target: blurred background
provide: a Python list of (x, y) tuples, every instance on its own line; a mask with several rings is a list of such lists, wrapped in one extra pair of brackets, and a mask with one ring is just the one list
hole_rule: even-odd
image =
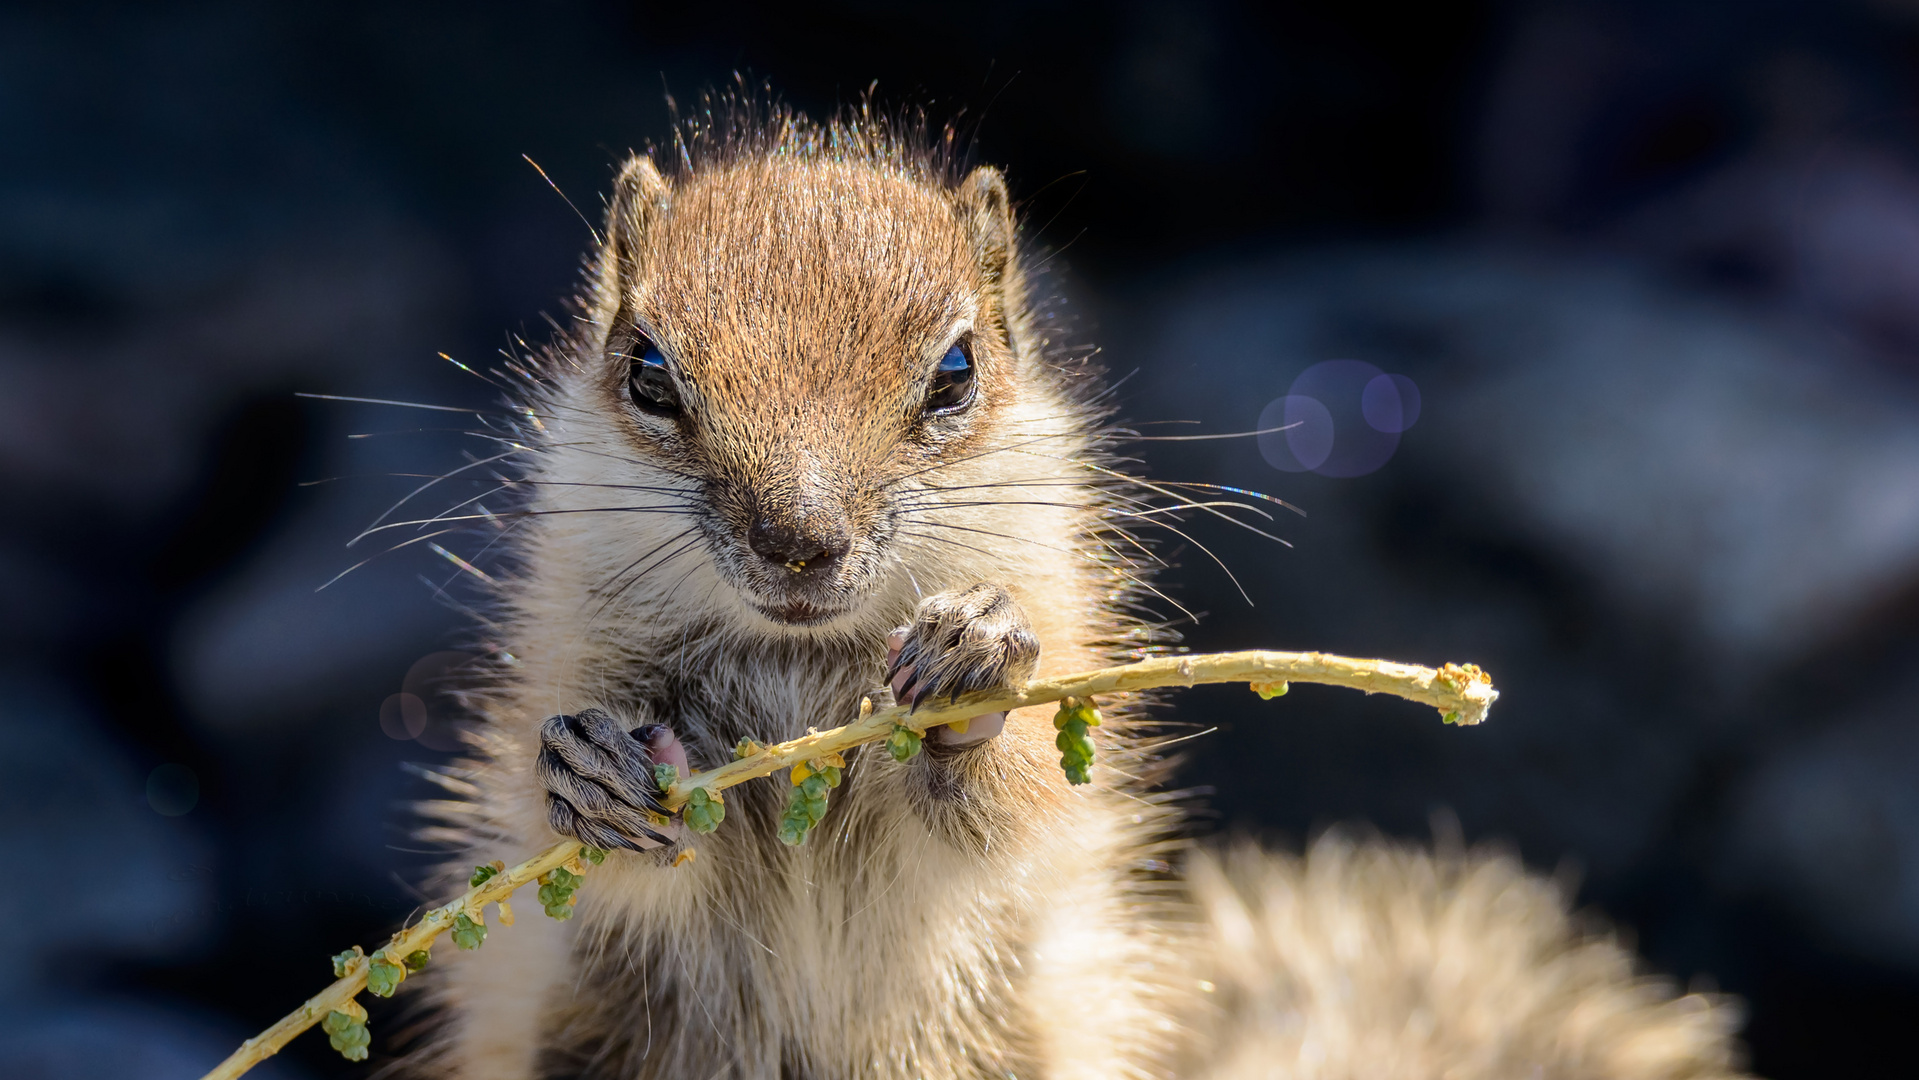
[[(1305, 688), (1274, 705), (1234, 691), (1186, 693), (1179, 716), (1224, 730), (1191, 742), (1180, 782), (1213, 790), (1205, 831), (1251, 831), (1295, 847), (1329, 824), (1360, 821), (1417, 840), (1450, 812), (1469, 841), (1504, 841), (1624, 929), (1656, 970), (1745, 999), (1752, 1066), (1770, 1078), (1911, 1075), (1905, 1025), (1919, 1010), (1919, 82), (1919, 2), (1884, 0), (1235, 4), (978, 0), (965, 4), (656, 4), (0, 4), (0, 858), (19, 875), (0, 923), (0, 1056), (10, 1077), (192, 1078), (320, 985), (329, 953), (383, 933), (421, 900), (406, 803), (433, 793), (414, 770), (450, 760), (457, 731), (434, 681), (473, 640), (456, 569), (422, 543), (319, 587), (384, 546), (346, 543), (420, 480), (481, 454), (458, 415), (296, 398), (298, 391), (491, 408), (497, 392), (435, 354), (485, 369), (519, 337), (539, 341), (574, 281), (589, 231), (522, 154), (594, 218), (618, 157), (668, 136), (667, 92), (687, 103), (738, 69), (820, 116), (878, 82), (879, 99), (958, 119), (980, 159), (1005, 165), (1061, 312), (1122, 377), (1121, 413), (1152, 435), (1299, 425), (1284, 436), (1139, 445), (1151, 476), (1252, 487), (1305, 509), (1276, 523), (1290, 549), (1201, 521), (1194, 530), (1246, 592), (1190, 543), (1167, 546), (1190, 646), (1310, 648), (1487, 666), (1505, 693), (1490, 725), (1457, 731), (1402, 703)], [(363, 1076), (308, 1035), (260, 1076)], [(374, 1033), (395, 1031), (396, 1009), (375, 1005)]]

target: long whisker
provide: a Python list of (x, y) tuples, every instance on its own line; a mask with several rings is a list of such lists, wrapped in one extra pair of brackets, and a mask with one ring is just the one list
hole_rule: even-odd
[[(1071, 552), (1074, 556), (1099, 564), (1101, 568), (1112, 572), (1134, 587), (1148, 593), (1170, 605), (1191, 621), (1197, 622), (1197, 616), (1183, 605), (1142, 577), (1090, 553), (1082, 552)], [(1002, 554), (969, 543), (913, 529), (900, 529), (901, 535), (942, 543), (967, 549), (994, 558), (999, 558)], [(1142, 549), (1147, 556), (1157, 563), (1158, 559)], [(988, 533), (1002, 538), (1015, 539), (996, 533)], [(1114, 551), (1114, 558), (1125, 558)], [(1102, 544), (1110, 553), (1111, 547)]]
[[(1158, 481), (1158, 487), (1225, 491), (1277, 505), (1304, 516), (1303, 510), (1283, 500), (1261, 492), (1224, 485), (1179, 481)], [(930, 490), (959, 490), (975, 487), (987, 487), (1054, 484), (1077, 485), (1083, 482), (1069, 478), (1041, 477), (1018, 482), (984, 482), (979, 484), (947, 486), (924, 484)], [(1154, 487), (1154, 482), (1074, 458), (1063, 458), (1052, 455), (1034, 454), (1038, 456), (1104, 472), (1118, 481)], [(968, 457), (956, 460), (953, 464), (1000, 452), (1019, 451), (1042, 439), (1067, 437), (1068, 432), (1037, 437), (1033, 440), (989, 449)], [(1153, 441), (1152, 437), (1144, 437), (1123, 428), (1107, 428), (1095, 434), (1095, 441), (1121, 436), (1131, 440)], [(1216, 435), (1164, 437), (1169, 440), (1235, 438), (1267, 433), (1262, 431)], [(899, 479), (907, 479), (920, 473), (913, 473)], [(950, 463), (940, 463), (932, 468), (938, 468)]]
[(344, 402), (383, 405), (435, 411), (486, 415), (487, 410), (393, 400), (343, 395), (336, 395), (305, 392), (296, 392), (294, 396), (300, 398)]
[(679, 541), (697, 531), (697, 526), (689, 526), (658, 543), (650, 550), (637, 558), (619, 571), (609, 577), (606, 584), (588, 592), (597, 592), (611, 585), (639, 565), (658, 554), (662, 548)]
[[(438, 515), (429, 518), (389, 523), (369, 529), (365, 535), (392, 529), (441, 523), (482, 520), (491, 521), (521, 519), (545, 516), (598, 513), (650, 513), (671, 516), (695, 516), (701, 513), (698, 509), (686, 506), (621, 506), (615, 507), (569, 508), (491, 512), (467, 515)], [(486, 497), (484, 493), (467, 502)]]
[[(475, 565), (516, 530), (522, 522), (514, 521), (502, 525), (496, 533), (476, 552), (471, 557), (470, 562)], [(458, 577), (459, 572), (457, 572), (436, 588), (436, 594), (444, 595), (454, 579)], [(491, 578), (482, 575), (491, 584), (495, 584)]]
[[(655, 485), (632, 484), (601, 482), (542, 480), (513, 477), (499, 477), (498, 481), (502, 487), (578, 487), (692, 496), (698, 493), (688, 489)], [(388, 472), (386, 473), (352, 474), (329, 478), (327, 482), (342, 479), (368, 477), (414, 479), (430, 479), (443, 477), (443, 474), (404, 472)]]
[[(1182, 538), (1207, 555), (1226, 575), (1249, 606), (1254, 606), (1253, 600), (1227, 565), (1205, 545), (1169, 522), (1153, 522), (1158, 526)], [(951, 528), (958, 528), (1030, 543), (1039, 543), (1028, 538), (1012, 536), (943, 522), (929, 521), (925, 523)], [(1218, 514), (1226, 520), (1284, 544), (1286, 542), (1254, 528), (1224, 514)]]
[(917, 490), (929, 492), (952, 492), (976, 490), (989, 488), (1064, 487), (1082, 488), (1086, 486), (1084, 479), (1075, 477), (1041, 476), (1018, 480), (999, 480), (957, 485), (939, 485), (922, 482)]
[(1197, 502), (1187, 501), (1165, 506), (1155, 506), (1133, 511), (1111, 510), (1107, 512), (1122, 517), (1142, 518), (1156, 515), (1181, 512), (1194, 509), (1214, 508), (1244, 510), (1254, 513), (1267, 520), (1273, 520), (1272, 516), (1250, 505), (1229, 500), (1217, 500), (1206, 502)]
[(317, 588), (316, 592), (322, 591), (354, 571), (383, 556), (411, 545), (429, 541), (437, 537), (458, 531), (452, 528), (440, 530), (410, 539), (397, 544), (358, 562), (337, 574)]
[[(948, 508), (998, 506), (1043, 506), (1070, 509), (1086, 509), (1085, 504), (1050, 500), (986, 500), (942, 501), (928, 500), (909, 504), (901, 508), (901, 513), (919, 513)], [(1208, 502), (1182, 501), (1168, 506), (1152, 506), (1139, 510), (1123, 510), (1109, 507), (1096, 511), (1102, 515), (1126, 517), (1141, 517), (1211, 507), (1247, 510), (1269, 521), (1274, 518), (1257, 507), (1230, 500), (1217, 500)]]
[[(1224, 514), (1222, 509), (1233, 508), (1249, 510), (1268, 521), (1273, 520), (1272, 516), (1254, 506), (1229, 500), (1202, 502), (1186, 499), (1169, 491), (1161, 492), (1176, 501), (1172, 507), (1157, 507), (1145, 500), (1114, 489), (1101, 489), (1101, 495), (1141, 508), (1139, 514), (1160, 513), (1182, 509), (1203, 509), (1262, 536), (1290, 547), (1286, 541)], [(946, 490), (955, 490), (1000, 487), (1055, 486), (1081, 486), (1083, 481), (1060, 480), (1047, 482), (965, 485)], [(1182, 484), (1161, 486), (1198, 487), (1204, 489), (1220, 489), (1217, 485)], [(1147, 482), (1114, 473), (1124, 479), (1151, 487)], [(915, 500), (915, 506), (932, 504), (930, 499)], [(1288, 508), (1293, 508), (1270, 497), (1259, 496)], [(1110, 509), (1102, 512), (1123, 515), (1127, 512)], [(1071, 505), (1059, 503), (1040, 503), (1040, 505)], [(1072, 459), (1062, 459), (1077, 464), (1085, 464)], [(948, 505), (972, 505), (965, 503), (949, 503)], [(1259, 495), (1255, 492), (1245, 492), (1248, 496)], [(1239, 495), (1239, 489), (1227, 489)]]
[[(693, 534), (689, 539), (634, 575), (605, 597), (600, 606), (587, 622), (589, 626), (594, 625), (610, 605), (648, 575), (699, 544), (703, 538)], [(657, 553), (659, 548), (698, 531), (696, 525), (663, 542), (648, 555), (628, 566), (627, 571)], [(618, 575), (612, 580), (618, 580)]]
[(602, 243), (599, 232), (550, 177), (543, 168), (528, 155), (523, 152), (522, 157), (541, 177), (548, 185), (576, 215), (586, 227), (596, 247)]
[(688, 488), (667, 486), (623, 483), (545, 480), (518, 478), (508, 478), (502, 482), (512, 486), (541, 487), (572, 487), (644, 492), (692, 497), (699, 493)]
[(997, 558), (1000, 554), (972, 544), (913, 529), (899, 529), (899, 535), (914, 537), (940, 542), (970, 550), (992, 558)]
[[(1048, 545), (1028, 537), (1021, 537), (996, 531), (935, 521), (921, 520), (919, 524), (979, 534), (1005, 540), (1031, 544), (1045, 549), (1099, 562), (1098, 557), (1085, 552)], [(1177, 608), (1190, 619), (1197, 619), (1188, 609), (1142, 579), (1119, 567), (1102, 562), (1103, 566), (1120, 574), (1133, 584), (1150, 592)], [(917, 530), (901, 529), (901, 534), (918, 535), (928, 539), (943, 539)], [(989, 555), (997, 555), (992, 552), (983, 552)], [(1230, 570), (1227, 577), (1231, 578)], [(1198, 543), (1187, 538), (1190, 542)], [(1249, 606), (1252, 601), (1248, 598)]]
[(697, 482), (699, 478), (691, 474), (665, 466), (655, 461), (647, 461), (608, 452), (590, 449), (586, 442), (569, 442), (545, 441), (536, 446), (530, 446), (517, 440), (485, 432), (473, 432), (468, 435), (505, 444), (517, 452), (530, 452), (545, 453), (555, 449), (568, 449), (634, 466), (653, 470)]
[[(1154, 484), (1141, 478), (1076, 458), (1039, 453), (1026, 449), (1044, 440), (1078, 437), (1073, 431), (1044, 434), (948, 461), (939, 462), (925, 468), (904, 474), (896, 482), (914, 478), (925, 473), (975, 460), (998, 453), (1020, 452), (1102, 472), (1117, 480), (1152, 488)], [(1228, 489), (1302, 513), (1282, 500), (1251, 490)], [(1118, 435), (1132, 435), (1124, 429), (1110, 428), (1094, 434), (1092, 441), (1097, 443)], [(1220, 485), (1206, 485), (1183, 482), (1161, 482), (1161, 486), (1175, 487), (1180, 486), (1220, 488)], [(1035, 481), (1062, 480), (1068, 483), (1076, 482), (1063, 478), (1031, 478)], [(1003, 482), (987, 482), (976, 486), (1012, 486)], [(929, 488), (939, 488), (939, 485), (925, 484)], [(1135, 459), (1108, 459), (1114, 461)]]
[(468, 573), (491, 586), (497, 586), (497, 581), (472, 563), (457, 555), (438, 543), (428, 543), (429, 548), (450, 562), (461, 571)]
[[(455, 512), (478, 503), (485, 498), (505, 490), (505, 485), (501, 484), (488, 491), (482, 492), (445, 509), (429, 518), (409, 522), (393, 523), (373, 527), (368, 532), (379, 531), (387, 529), (431, 524), (446, 520), (470, 520), (471, 516), (463, 517), (456, 517)], [(497, 516), (490, 513), (483, 513), (477, 517), (489, 520)]]
[(1306, 512), (1299, 507), (1273, 496), (1253, 490), (1226, 485), (1186, 481), (1161, 481), (1159, 485), (1169, 488), (1189, 488), (1201, 490), (1223, 491), (1271, 503), (1293, 512), (1303, 518), (1307, 516)]
[[(1113, 565), (1085, 552), (1068, 552), (1076, 556), (1095, 562), (1119, 575), (1133, 585), (1154, 594), (1180, 610), (1191, 619), (1190, 612), (1141, 578), (1118, 566)], [(899, 530), (899, 535), (955, 546), (996, 559), (1001, 558), (1003, 553), (995, 551), (948, 537), (909, 528)]]
[(349, 440), (364, 440), (396, 436), (426, 434), (446, 434), (475, 435), (475, 431), (471, 428), (415, 426), (417, 427), (396, 428), (348, 433), (345, 438)]
[(349, 541), (346, 546), (351, 548), (394, 513), (408, 502), (433, 486), (473, 469), (512, 457), (514, 452), (506, 452), (487, 459), (478, 460), (441, 475), (421, 485), (379, 515), (368, 528)]
[(1179, 441), (1209, 441), (1244, 438), (1287, 431), (1304, 423), (1300, 422), (1259, 430), (1229, 433), (1176, 436), (1149, 436), (1132, 433), (1128, 434), (1128, 441), (1174, 442)]
[[(1028, 450), (1021, 450), (1026, 454), (1060, 461), (1110, 476), (1117, 480), (1138, 486), (1170, 498), (1178, 498), (1174, 492), (1159, 484), (1119, 472), (1096, 463), (1036, 453)], [(1288, 547), (1290, 543), (1281, 538), (1265, 532), (1216, 509), (1200, 507), (1207, 513)]]
[(948, 468), (995, 454), (1015, 450), (1051, 439), (1079, 437), (1075, 432), (1058, 432), (1039, 435), (1002, 447), (994, 447), (953, 459), (936, 462), (920, 469), (908, 472), (894, 479), (896, 483), (911, 479), (925, 473)]
[(1036, 546), (1047, 550), (1065, 554), (1082, 554), (1071, 549), (1050, 544), (1031, 538), (970, 526), (924, 519), (920, 519), (916, 524), (978, 534)]

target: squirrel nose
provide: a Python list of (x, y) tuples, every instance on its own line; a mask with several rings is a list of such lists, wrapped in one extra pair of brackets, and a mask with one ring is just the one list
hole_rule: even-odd
[(752, 550), (770, 562), (796, 575), (817, 573), (830, 567), (846, 554), (851, 542), (846, 529), (814, 519), (797, 526), (763, 517), (755, 521), (749, 529), (747, 539)]

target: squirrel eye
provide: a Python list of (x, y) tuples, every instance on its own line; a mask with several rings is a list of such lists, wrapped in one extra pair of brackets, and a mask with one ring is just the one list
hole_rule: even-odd
[(635, 405), (644, 412), (663, 417), (677, 416), (681, 410), (679, 392), (660, 349), (649, 340), (642, 338), (636, 343), (641, 347), (639, 358), (631, 360), (629, 380), (629, 393)]
[(975, 395), (975, 372), (968, 343), (957, 343), (948, 350), (936, 369), (923, 410), (926, 415), (940, 415), (956, 413), (971, 405)]

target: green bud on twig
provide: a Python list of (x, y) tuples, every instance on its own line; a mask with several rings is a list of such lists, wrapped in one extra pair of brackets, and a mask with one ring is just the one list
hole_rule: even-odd
[(1061, 700), (1061, 706), (1054, 719), (1055, 730), (1064, 730), (1069, 723), (1076, 720), (1089, 727), (1100, 726), (1103, 720), (1097, 709), (1089, 699), (1069, 697)]
[(347, 975), (349, 966), (364, 954), (360, 947), (356, 946), (331, 957), (333, 974), (336, 979), (343, 978)]
[(581, 858), (595, 865), (603, 864), (607, 854), (604, 850), (589, 846), (583, 846), (580, 850), (579, 854)]
[(430, 953), (426, 950), (417, 950), (404, 957), (403, 964), (409, 972), (417, 972), (426, 968), (430, 961)]
[(678, 778), (678, 771), (676, 766), (666, 763), (660, 763), (653, 766), (654, 776), (656, 787), (663, 792), (671, 788)]
[(478, 887), (502, 871), (500, 866), (490, 865), (477, 865), (469, 879), (469, 887)]
[(331, 1011), (322, 1022), (322, 1028), (328, 1036), (331, 1047), (350, 1061), (364, 1061), (367, 1057), (370, 1044), (370, 1035), (364, 1022), (364, 1010), (351, 1002), (347, 1003), (361, 1015), (357, 1016), (341, 1011)]
[(1070, 697), (1063, 699), (1053, 722), (1059, 732), (1055, 744), (1062, 752), (1060, 763), (1063, 772), (1070, 784), (1078, 785), (1090, 783), (1090, 767), (1095, 757), (1095, 748), (1089, 736), (1089, 728), (1100, 724), (1099, 714), (1090, 701)]
[(807, 835), (824, 817), (828, 804), (828, 792), (843, 782), (844, 760), (836, 753), (820, 759), (802, 762), (794, 766), (791, 775), (794, 788), (779, 826), (778, 838), (790, 847), (803, 844)]
[(487, 929), (484, 923), (477, 922), (465, 913), (459, 913), (455, 918), (451, 935), (456, 946), (464, 950), (473, 950), (479, 948), (485, 940)]
[(367, 989), (379, 997), (392, 997), (401, 981), (405, 978), (405, 968), (385, 958), (384, 954), (375, 954), (368, 967), (367, 978)]
[(903, 725), (896, 725), (886, 740), (886, 747), (889, 753), (896, 762), (907, 762), (921, 751), (922, 736), (914, 730)]
[(561, 920), (569, 919), (573, 915), (574, 893), (583, 880), (581, 876), (573, 873), (562, 867), (557, 867), (540, 877), (541, 886), (536, 896), (549, 917)]
[(704, 788), (694, 788), (690, 794), (683, 810), (683, 821), (696, 833), (705, 834), (713, 832), (725, 817), (725, 802), (716, 794)]

